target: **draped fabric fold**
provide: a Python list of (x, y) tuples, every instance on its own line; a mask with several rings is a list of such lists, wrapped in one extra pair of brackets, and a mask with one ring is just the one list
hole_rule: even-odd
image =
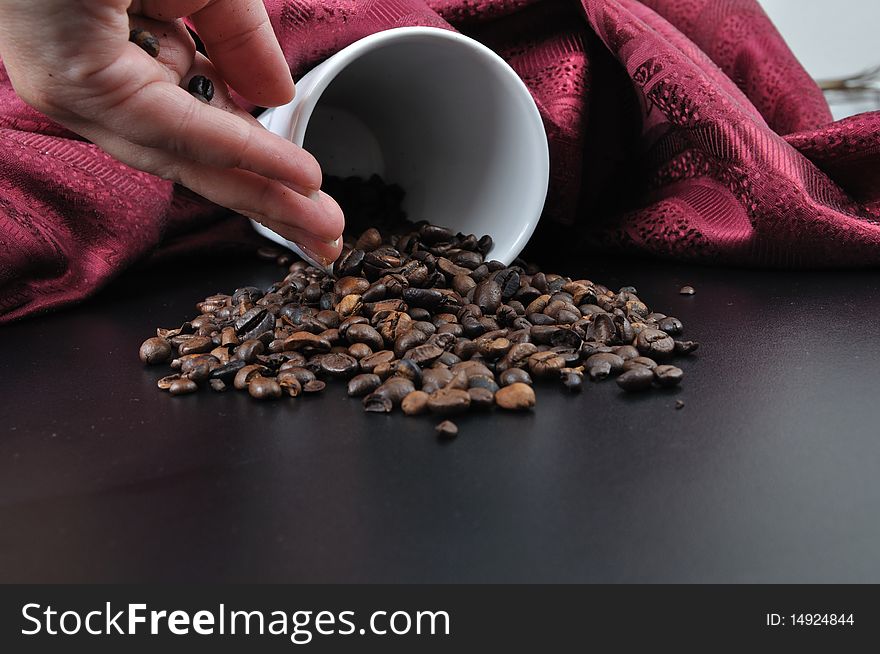
[[(868, 113), (834, 123), (822, 95), (754, 0), (264, 0), (295, 78), (343, 47), (370, 33), (398, 26), (422, 25), (456, 29), (485, 43), (504, 57), (528, 85), (544, 119), (551, 146), (551, 189), (536, 241), (542, 243), (561, 238), (583, 246), (711, 263), (780, 267), (854, 267), (880, 264), (880, 113)], [(77, 301), (93, 293), (125, 269), (146, 258), (240, 245), (252, 239), (246, 221), (158, 178), (130, 169), (26, 106), (13, 92), (4, 68), (0, 69), (0, 323)]]

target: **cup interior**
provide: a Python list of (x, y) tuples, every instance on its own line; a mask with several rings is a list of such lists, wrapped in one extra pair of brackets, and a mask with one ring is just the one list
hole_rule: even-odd
[(326, 173), (341, 176), (378, 174), (406, 189), (405, 209), (411, 220), (425, 220), (477, 235), (490, 234), (496, 243), (490, 256), (509, 264), (520, 252), (536, 227), (545, 199), (549, 168), (546, 137), (540, 115), (524, 84), (502, 59), (480, 44), (453, 33), (435, 30), (378, 41), (335, 71), (315, 103), (305, 129), (304, 147), (315, 155)]

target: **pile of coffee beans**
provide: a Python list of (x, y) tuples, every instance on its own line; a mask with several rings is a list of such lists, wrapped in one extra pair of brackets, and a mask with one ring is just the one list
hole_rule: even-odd
[[(361, 398), (365, 412), (388, 413), (398, 410), (407, 415), (431, 414), (443, 418), (471, 410), (528, 411), (536, 405), (535, 383), (550, 381), (566, 392), (580, 393), (586, 383), (615, 377), (620, 388), (631, 393), (676, 386), (682, 381), (682, 370), (668, 362), (697, 350), (698, 343), (678, 338), (684, 329), (679, 319), (652, 311), (630, 286), (615, 291), (593, 281), (545, 273), (519, 260), (510, 266), (486, 258), (493, 239), (462, 234), (434, 224), (404, 222), (398, 215), (389, 225), (374, 215), (375, 206), (399, 207), (400, 190), (376, 180), (346, 180), (350, 194), (337, 192), (351, 225), (359, 216), (384, 228), (367, 227), (348, 240), (332, 275), (270, 248), (262, 251), (264, 257), (275, 256), (287, 269), (287, 275), (267, 289), (243, 287), (230, 294), (211, 295), (196, 305), (198, 316), (173, 329), (161, 328), (140, 347), (140, 360), (149, 365), (170, 363), (173, 373), (160, 379), (157, 386), (173, 395), (191, 394), (204, 386), (220, 393), (230, 388), (247, 393), (256, 400), (268, 401), (320, 392), (334, 379), (346, 382), (348, 396)], [(459, 429), (447, 419), (435, 427), (439, 438), (453, 438)], [(345, 206), (349, 195), (354, 195), (359, 205)], [(358, 212), (358, 206), (374, 209)]]

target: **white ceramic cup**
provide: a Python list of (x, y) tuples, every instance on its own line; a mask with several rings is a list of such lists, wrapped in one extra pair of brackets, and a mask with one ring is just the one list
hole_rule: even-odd
[[(539, 112), (526, 86), (504, 60), (479, 42), (449, 30), (421, 27), (403, 27), (376, 33), (351, 44), (313, 69), (298, 82), (296, 97), (290, 104), (264, 112), (258, 119), (267, 129), (305, 147), (317, 158), (325, 175), (343, 176), (380, 174), (386, 181), (400, 184), (406, 192), (404, 207), (410, 220), (424, 220), (468, 233), (492, 235), (495, 244), (488, 257), (510, 264), (526, 245), (541, 216), (549, 181), (548, 141)], [(259, 233), (302, 254), (296, 245), (254, 222)]]

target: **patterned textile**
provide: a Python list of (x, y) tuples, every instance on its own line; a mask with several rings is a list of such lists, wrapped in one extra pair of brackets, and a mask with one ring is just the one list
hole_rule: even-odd
[[(487, 44), (503, 56), (528, 84), (543, 116), (551, 144), (551, 191), (536, 243), (564, 240), (595, 247), (702, 262), (762, 266), (872, 266), (880, 263), (880, 113), (865, 114), (834, 123), (822, 96), (755, 0), (265, 0), (292, 71), (297, 77), (337, 50), (370, 33), (397, 26), (424, 25), (456, 29)], [(251, 240), (246, 222), (169, 183), (126, 167), (26, 106), (13, 92), (4, 69), (0, 71), (0, 323), (86, 298), (132, 264), (150, 256), (221, 248)]]

